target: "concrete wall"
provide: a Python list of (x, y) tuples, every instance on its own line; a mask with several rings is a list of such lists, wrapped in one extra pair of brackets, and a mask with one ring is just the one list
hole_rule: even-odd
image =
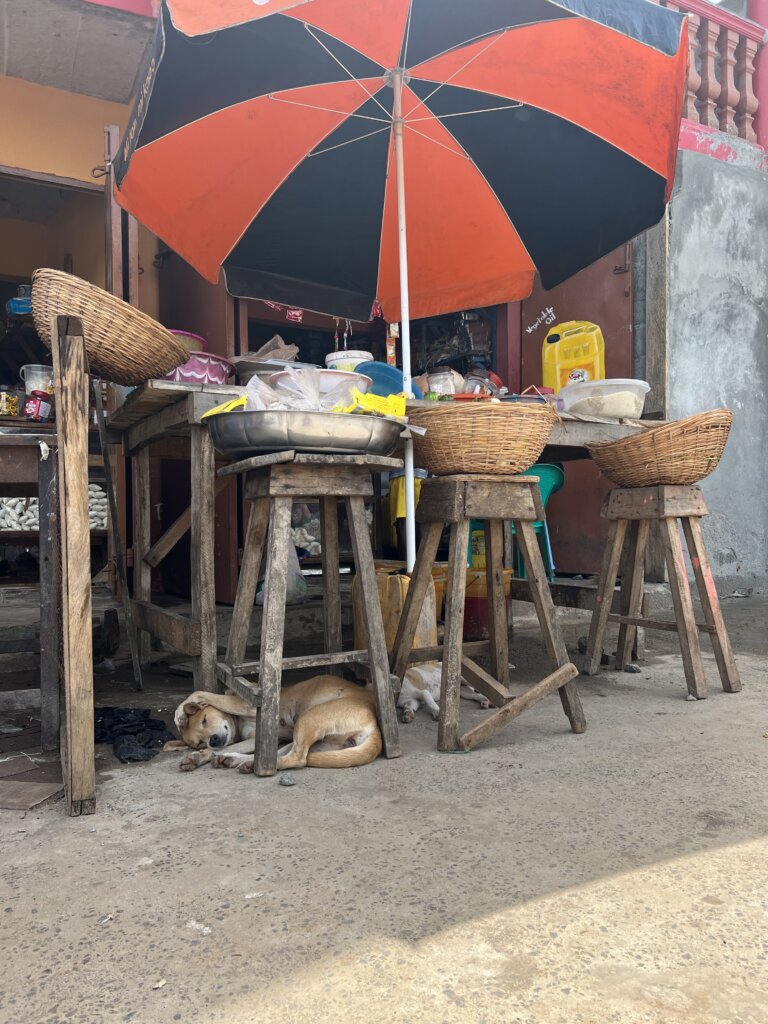
[(736, 417), (721, 466), (702, 484), (711, 514), (704, 524), (713, 571), (721, 581), (754, 580), (762, 587), (768, 579), (768, 177), (755, 166), (753, 146), (735, 147), (733, 160), (725, 162), (691, 152), (680, 152), (676, 185), (670, 209), (668, 331), (668, 415), (675, 418), (726, 405)]
[(48, 235), (46, 225), (21, 219), (0, 218), (0, 278), (28, 278), (37, 267), (46, 265), (48, 250)]
[(28, 82), (6, 76), (0, 76), (0, 165), (93, 182), (91, 169), (104, 163), (104, 127), (111, 124), (125, 126), (129, 110), (128, 105), (117, 104)]

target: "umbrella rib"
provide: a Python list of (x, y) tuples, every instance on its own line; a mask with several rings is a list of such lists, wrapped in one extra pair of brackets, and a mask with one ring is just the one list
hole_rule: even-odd
[(389, 117), (389, 113), (384, 106), (373, 93), (371, 93), (361, 81), (355, 77), (343, 63), (319, 37), (313, 32), (311, 27), (308, 23), (304, 22), (304, 28), (312, 37), (328, 54), (342, 69), (349, 77), (353, 81), (358, 84), (370, 99)]
[(375, 122), (384, 124), (389, 128), (391, 124), (391, 120), (372, 116), (359, 114), (355, 112), (351, 113), (345, 111), (318, 105), (305, 103), (286, 99), (273, 93), (269, 93), (268, 98), (273, 101), (301, 107), (313, 110), (332, 113), (341, 115), (345, 117), (354, 117)]
[(466, 62), (455, 70), (452, 74), (442, 81), (425, 97), (421, 99), (404, 115), (404, 120), (411, 116), (409, 115), (420, 106), (426, 106), (427, 102), (440, 90), (481, 56), (492, 46), (510, 31), (507, 27), (501, 31), (491, 36), (487, 44), (469, 58)]
[(308, 154), (308, 158), (318, 156), (371, 137), (379, 134), (383, 132), (392, 130), (388, 123), (385, 127), (377, 129), (362, 135), (322, 149), (313, 151)]
[[(452, 117), (470, 116), (476, 114), (516, 109), (526, 106), (521, 102), (510, 104), (495, 107), (441, 114), (440, 119)], [(430, 117), (414, 118), (404, 123), (407, 125), (427, 121), (434, 120), (435, 114)]]
[[(444, 149), (453, 155), (465, 159), (472, 161), (468, 154), (462, 148), (460, 152), (429, 136), (417, 129), (413, 128), (411, 122), (404, 122), (404, 126), (415, 134), (439, 147)], [(428, 120), (435, 120), (434, 117)]]

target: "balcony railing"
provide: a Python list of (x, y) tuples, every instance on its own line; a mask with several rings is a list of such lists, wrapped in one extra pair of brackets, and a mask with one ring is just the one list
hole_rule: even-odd
[(765, 29), (702, 0), (656, 0), (662, 5), (687, 15), (690, 45), (688, 83), (683, 115), (687, 119), (753, 143), (757, 141), (754, 124), (759, 102), (753, 87), (755, 57), (763, 39)]

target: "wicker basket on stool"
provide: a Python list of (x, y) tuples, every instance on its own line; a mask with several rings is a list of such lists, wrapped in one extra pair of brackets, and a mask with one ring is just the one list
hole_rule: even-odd
[(35, 270), (32, 280), (32, 302), (34, 323), (38, 334), (47, 346), (51, 346), (51, 323), (54, 316), (67, 316), (79, 319), (82, 325), (90, 371), (110, 382), (125, 385), (139, 385), (148, 379), (161, 377), (188, 360), (188, 351), (168, 330), (141, 311), (103, 290), (70, 274), (47, 268)]
[(594, 461), (605, 476), (615, 484), (623, 488), (665, 485), (691, 485), (700, 481), (714, 471), (720, 461), (728, 438), (733, 416), (729, 410), (721, 409), (698, 414), (662, 425), (617, 441), (593, 443), (587, 446)]
[(435, 403), (433, 408), (421, 407), (408, 410), (409, 424), (427, 429), (426, 435), (413, 434), (414, 452), (417, 464), (434, 475), (473, 474), (512, 475), (527, 469), (538, 460), (557, 420), (557, 415), (549, 404), (503, 403), (480, 402), (473, 404)]

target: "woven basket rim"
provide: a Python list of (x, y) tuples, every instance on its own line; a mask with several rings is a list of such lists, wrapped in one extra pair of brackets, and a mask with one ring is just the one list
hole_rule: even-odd
[(661, 434), (667, 432), (672, 436), (689, 428), (708, 424), (717, 425), (731, 424), (733, 420), (733, 413), (727, 407), (698, 413), (686, 417), (661, 424), (615, 440), (589, 442), (586, 447), (590, 450), (605, 451), (609, 449), (616, 451), (626, 447), (634, 448), (638, 443), (652, 440)]

